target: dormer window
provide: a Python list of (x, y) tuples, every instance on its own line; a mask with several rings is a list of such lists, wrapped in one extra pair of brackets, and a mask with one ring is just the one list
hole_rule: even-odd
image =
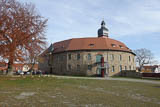
[(92, 47), (95, 45), (91, 43), (91, 44), (88, 45)]
[(116, 45), (114, 44), (110, 44), (113, 46), (111, 47), (116, 47)]
[(124, 48), (121, 44), (120, 46), (119, 44), (120, 48)]

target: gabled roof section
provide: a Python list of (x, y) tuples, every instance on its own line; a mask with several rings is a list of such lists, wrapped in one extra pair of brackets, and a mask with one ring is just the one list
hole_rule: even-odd
[[(70, 40), (66, 40), (54, 43), (53, 45), (54, 49), (53, 53), (67, 51), (68, 49), (67, 48), (69, 47), (70, 43), (72, 40), (73, 39), (68, 39)], [(74, 45), (76, 45), (75, 43)]]

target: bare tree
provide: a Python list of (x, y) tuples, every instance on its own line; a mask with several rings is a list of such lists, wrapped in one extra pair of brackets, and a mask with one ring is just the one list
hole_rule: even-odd
[(28, 56), (33, 56), (33, 54), (38, 53), (43, 49), (46, 43), (45, 41), (46, 39), (44, 33), (46, 26), (47, 20), (42, 17), (36, 13), (35, 8), (35, 6), (31, 4), (26, 4), (28, 3), (23, 4), (15, 0), (0, 0), (0, 51), (0, 56), (4, 59), (8, 61), (8, 64), (9, 74), (12, 74), (13, 69), (12, 68), (14, 62), (24, 62), (25, 60), (25, 56), (30, 55)]
[(153, 55), (153, 54), (150, 50), (143, 48), (141, 49), (134, 50), (134, 52), (136, 55), (136, 61), (139, 67), (139, 71), (141, 71), (142, 67), (146, 64), (153, 64), (155, 61)]

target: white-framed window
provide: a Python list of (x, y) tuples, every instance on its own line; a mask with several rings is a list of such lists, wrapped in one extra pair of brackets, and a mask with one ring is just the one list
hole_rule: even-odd
[(92, 70), (92, 65), (88, 65), (88, 70)]
[(71, 60), (71, 54), (68, 54), (68, 59)]
[(80, 71), (80, 65), (77, 65), (77, 71)]
[(57, 60), (59, 63), (60, 57), (60, 56), (57, 56)]
[(119, 56), (119, 60), (121, 61), (122, 60), (122, 56), (120, 54)]
[(114, 60), (114, 56), (115, 55), (111, 54), (111, 60)]
[(63, 55), (60, 56), (60, 61), (64, 60), (63, 59)]
[(129, 61), (131, 61), (131, 57), (129, 55)]
[(119, 66), (120, 72), (122, 71), (122, 65)]
[(131, 70), (131, 66), (129, 66), (130, 71)]
[(71, 66), (72, 65), (68, 64), (68, 70), (71, 70)]
[(127, 66), (125, 66), (125, 70), (127, 70)]
[(88, 53), (88, 60), (91, 60), (91, 55), (92, 54)]
[(112, 66), (112, 72), (116, 71), (115, 70), (114, 66)]
[(81, 59), (80, 58), (80, 53), (78, 53), (77, 56), (77, 60)]

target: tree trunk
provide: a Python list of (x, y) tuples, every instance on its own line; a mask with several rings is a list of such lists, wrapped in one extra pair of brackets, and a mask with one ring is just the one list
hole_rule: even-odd
[[(13, 58), (14, 54), (14, 50), (13, 52), (11, 52), (8, 64), (7, 75), (12, 76), (13, 74), (13, 69), (14, 57)], [(13, 48), (12, 47), (12, 49), (13, 49)]]
[(139, 68), (139, 72), (141, 72), (143, 67), (143, 66), (142, 64)]
[(30, 64), (32, 65), (30, 69), (28, 70), (31, 74), (32, 77), (32, 73), (35, 63)]
[(8, 64), (7, 75), (12, 76), (13, 74), (13, 63), (9, 62)]

